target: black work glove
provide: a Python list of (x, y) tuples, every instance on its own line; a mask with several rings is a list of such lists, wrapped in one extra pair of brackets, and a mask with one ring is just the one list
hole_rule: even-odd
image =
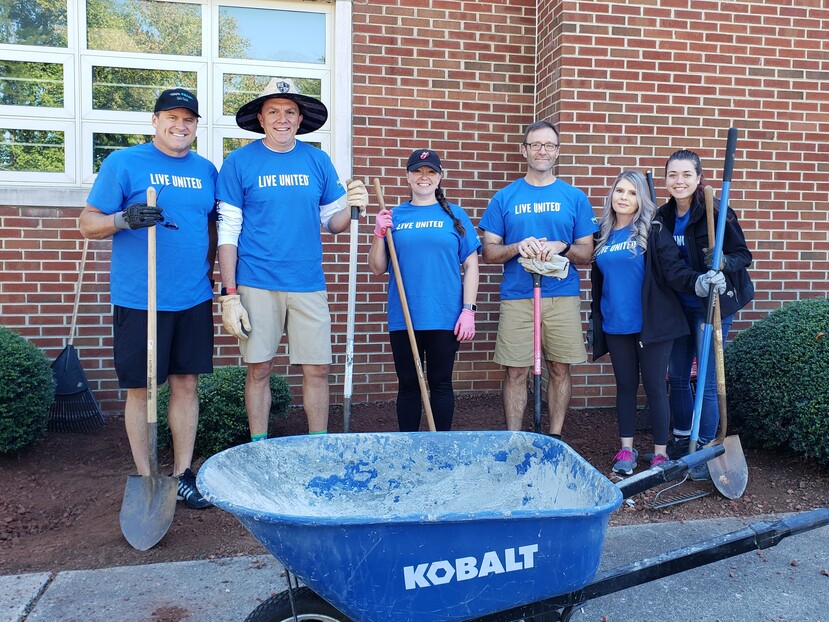
[(157, 207), (151, 207), (143, 203), (136, 203), (128, 206), (121, 212), (115, 214), (115, 227), (120, 230), (129, 228), (133, 230), (152, 226), (159, 222), (163, 221), (162, 210)]
[[(734, 270), (734, 261), (727, 255), (723, 253), (721, 256), (721, 264), (720, 271), (733, 272)], [(714, 249), (703, 248), (705, 266), (712, 270)]]

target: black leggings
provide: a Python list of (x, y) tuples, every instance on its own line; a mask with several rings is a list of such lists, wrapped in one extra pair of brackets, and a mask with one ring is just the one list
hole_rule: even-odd
[[(436, 428), (440, 431), (450, 431), (454, 412), (454, 396), (452, 378), (455, 356), (460, 344), (452, 330), (423, 330), (414, 332), (421, 362), (425, 361), (425, 373), (429, 388), (430, 402)], [(422, 403), (417, 373), (406, 330), (390, 331), (390, 341), (399, 384), (397, 402), (397, 415), (400, 432), (411, 432), (419, 430), (422, 410)]]
[(666, 375), (672, 347), (673, 341), (665, 341), (639, 347), (639, 333), (626, 335), (605, 334), (616, 381), (616, 406), (620, 438), (634, 438), (635, 430), (636, 404), (640, 372), (648, 403), (655, 445), (667, 445), (670, 414), (667, 392)]

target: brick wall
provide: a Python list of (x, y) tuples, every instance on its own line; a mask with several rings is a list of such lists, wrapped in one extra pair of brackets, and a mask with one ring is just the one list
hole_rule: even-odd
[[(447, 199), (464, 207), (476, 225), (493, 193), (520, 174), (521, 160), (518, 151), (521, 127), (532, 120), (534, 100), (535, 28), (535, 0), (511, 0), (506, 3), (438, 1), (424, 3), (376, 0), (354, 3), (354, 172), (358, 177), (381, 180), (386, 203), (391, 206), (409, 198), (404, 167), (410, 152), (425, 146), (440, 153), (445, 169), (443, 184)], [(455, 365), (457, 391), (499, 391), (502, 372), (491, 360), (497, 326), (499, 268), (482, 265), (476, 340), (462, 345)], [(393, 398), (398, 387), (386, 330), (385, 293), (388, 276), (375, 277), (364, 270), (359, 288), (370, 287), (373, 294), (360, 344), (365, 345), (368, 361), (355, 358), (355, 400), (360, 386), (370, 389), (370, 399)], [(361, 226), (360, 266), (365, 266), (372, 235), (374, 203), (369, 220)], [(361, 370), (366, 366), (382, 373), (369, 379)]]
[[(810, 296), (825, 296), (829, 290), (829, 204), (825, 189), (829, 164), (829, 66), (826, 62), (829, 45), (829, 7), (821, 0), (757, 0), (728, 3), (680, 0), (633, 0), (618, 2), (594, 1), (540, 3), (539, 17), (539, 115), (556, 119), (563, 135), (558, 175), (586, 191), (597, 209), (615, 177), (625, 167), (653, 171), (659, 204), (669, 197), (661, 185), (666, 158), (676, 149), (691, 148), (702, 157), (705, 176), (719, 194), (727, 129), (733, 124), (740, 132), (730, 197), (755, 258), (751, 272), (756, 288), (756, 301), (739, 314), (731, 335), (786, 302)], [(576, 371), (577, 394), (573, 406), (612, 403), (614, 393), (607, 364), (579, 366)]]
[[(653, 169), (660, 199), (668, 196), (659, 186), (666, 156), (686, 146), (701, 153), (707, 178), (719, 189), (726, 130), (732, 123), (741, 129), (731, 196), (755, 256), (756, 302), (740, 314), (736, 331), (787, 301), (829, 292), (829, 212), (825, 192), (829, 161), (829, 85), (829, 12), (820, 0), (736, 2), (732, 3), (650, 0), (607, 2), (540, 2), (519, 0), (496, 3), (446, 0), (423, 3), (383, 0), (354, 2), (354, 175), (369, 181), (380, 179), (389, 206), (408, 198), (402, 166), (412, 149), (426, 145), (440, 152), (446, 164), (445, 190), (449, 199), (465, 207), (476, 224), (493, 193), (523, 172), (518, 146), (523, 125), (539, 117), (559, 122), (563, 140), (558, 175), (588, 192), (594, 207), (600, 206), (609, 184), (621, 168)], [(0, 206), (0, 323), (24, 334), (54, 359), (66, 343), (82, 245), (75, 223), (81, 207), (60, 209)], [(385, 324), (385, 278), (371, 276), (365, 265), (373, 228), (371, 217), (360, 224), (353, 401), (391, 399), (397, 389)], [(122, 403), (112, 369), (108, 271), (109, 241), (91, 241), (75, 342), (96, 395), (107, 411), (120, 412)], [(499, 268), (482, 265), (477, 340), (462, 346), (456, 366), (457, 391), (494, 391), (500, 388), (501, 371), (490, 362), (497, 325)], [(332, 369), (332, 400), (341, 402), (346, 328), (348, 234), (326, 236), (325, 259), (334, 325), (335, 364)], [(576, 366), (573, 407), (611, 405), (614, 385), (607, 364)], [(237, 346), (221, 332), (217, 317), (217, 365), (239, 364)], [(283, 343), (277, 363), (293, 387), (299, 388), (298, 370), (287, 365)]]

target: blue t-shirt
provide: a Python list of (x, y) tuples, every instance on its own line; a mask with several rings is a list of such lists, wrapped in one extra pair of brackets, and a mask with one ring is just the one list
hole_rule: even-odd
[[(689, 267), (691, 264), (685, 240), (684, 234), (690, 219), (690, 209), (682, 217), (677, 214), (673, 234), (674, 240), (679, 249), (681, 256)], [(699, 299), (694, 295), (679, 291), (676, 294), (682, 306), (688, 309), (697, 309), (701, 308)]]
[[(438, 203), (427, 206), (414, 206), (409, 201), (393, 208), (393, 226), (392, 233), (412, 323), (415, 330), (453, 330), (462, 308), (463, 287), (460, 266), (471, 254), (480, 251), (481, 245), (472, 222), (460, 206), (449, 203), (452, 212), (466, 230), (463, 236), (456, 230), (452, 220)], [(389, 263), (388, 320), (389, 330), (405, 330), (406, 326), (392, 264)]]
[(233, 151), (225, 159), (219, 175), (217, 195), (220, 200), (241, 209), (243, 219), (241, 233), (238, 242), (237, 284), (268, 290), (295, 292), (325, 291), (320, 220), (320, 207), (334, 202), (346, 193), (328, 155), (315, 147), (297, 140), (292, 151), (282, 153), (269, 150), (260, 139)]
[(605, 333), (625, 335), (639, 333), (642, 328), (642, 292), (645, 264), (642, 250), (631, 236), (633, 231), (628, 227), (612, 231), (606, 243), (600, 250), (596, 257), (597, 265), (603, 276), (601, 307), (603, 321), (602, 326)]
[[(113, 152), (104, 160), (87, 200), (88, 204), (106, 214), (113, 214), (134, 203), (146, 203), (146, 191), (151, 185), (157, 190), (157, 205), (163, 209), (165, 217), (178, 225), (178, 231), (156, 226), (157, 272), (157, 307), (159, 311), (177, 311), (190, 308), (213, 297), (208, 275), (208, 221), (216, 221), (215, 198), (216, 168), (211, 162), (193, 151), (182, 157), (172, 157), (160, 151), (151, 142)], [(111, 278), (111, 300), (113, 304), (134, 309), (147, 310), (147, 228), (116, 231), (112, 239)]]
[[(558, 179), (552, 184), (540, 187), (531, 185), (522, 177), (496, 193), (487, 208), (479, 225), (481, 229), (501, 237), (506, 245), (514, 243), (531, 236), (552, 241), (558, 240), (571, 243), (580, 238), (591, 235), (598, 230), (598, 225), (587, 196), (580, 190)], [(533, 298), (532, 277), (520, 264), (517, 256), (505, 262), (500, 290), (501, 300)], [(551, 278), (542, 279), (542, 297), (565, 296), (579, 296), (580, 288), (578, 271), (571, 265), (568, 277), (562, 280)]]

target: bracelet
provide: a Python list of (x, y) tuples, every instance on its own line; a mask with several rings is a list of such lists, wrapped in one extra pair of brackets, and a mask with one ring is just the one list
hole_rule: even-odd
[(223, 296), (230, 295), (234, 295), (237, 293), (237, 289), (234, 287), (229, 288), (223, 287), (222, 287), (219, 293)]
[(565, 256), (567, 252), (571, 249), (571, 244), (562, 240), (561, 242), (565, 244), (565, 248), (557, 254), (560, 256)]

